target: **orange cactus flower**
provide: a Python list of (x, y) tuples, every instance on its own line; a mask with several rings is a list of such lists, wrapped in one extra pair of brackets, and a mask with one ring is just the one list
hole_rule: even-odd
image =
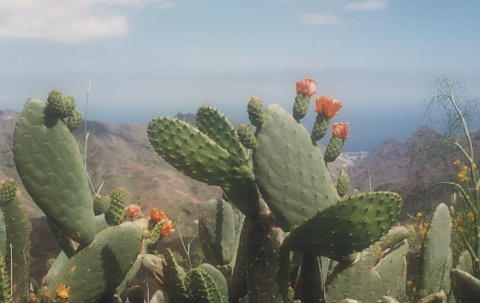
[(316, 99), (316, 107), (315, 112), (318, 114), (322, 114), (330, 118), (331, 118), (339, 113), (338, 112), (342, 107), (342, 102), (333, 98), (334, 97), (326, 98), (325, 96), (321, 96)]
[(296, 90), (298, 94), (302, 94), (307, 96), (310, 97), (316, 93), (316, 83), (313, 79), (309, 78), (306, 78), (306, 79), (296, 82)]
[(160, 231), (160, 235), (164, 237), (168, 235), (171, 232), (175, 231), (175, 229), (173, 229), (174, 226), (170, 219), (165, 218), (165, 219)]
[(70, 287), (66, 287), (65, 285), (61, 284), (60, 284), (56, 291), (57, 296), (62, 299), (64, 299), (64, 300), (69, 298), (69, 293)]
[(158, 223), (159, 222), (165, 219), (166, 219), (166, 217), (163, 211), (159, 210), (155, 208), (154, 208), (150, 210), (150, 216), (153, 221)]
[(137, 217), (141, 214), (141, 210), (140, 206), (135, 204), (132, 204), (125, 208), (127, 215), (129, 218), (133, 218)]
[(349, 124), (347, 123), (343, 123), (337, 122), (333, 124), (332, 133), (335, 136), (344, 140), (346, 140), (349, 136), (349, 130), (350, 132)]

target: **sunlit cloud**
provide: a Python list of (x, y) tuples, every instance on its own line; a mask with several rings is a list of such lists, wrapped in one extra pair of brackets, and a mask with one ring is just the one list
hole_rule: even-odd
[(365, 0), (363, 1), (357, 1), (345, 4), (344, 9), (349, 10), (363, 11), (374, 10), (382, 10), (387, 8), (388, 6), (388, 0)]
[(62, 43), (78, 43), (101, 38), (106, 38), (124, 35), (129, 32), (127, 17), (119, 12), (119, 8), (140, 8), (157, 1), (153, 0), (78, 0), (74, 1), (54, 0), (37, 0), (33, 1), (0, 1), (0, 38), (19, 38), (47, 40)]
[(336, 15), (330, 14), (326, 14), (320, 13), (322, 14), (302, 14), (298, 15), (298, 17), (302, 23), (311, 25), (332, 26), (339, 25), (344, 23), (344, 19)]

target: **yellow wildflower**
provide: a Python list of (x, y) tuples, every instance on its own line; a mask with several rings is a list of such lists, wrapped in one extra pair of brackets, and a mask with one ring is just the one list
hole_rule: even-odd
[(69, 297), (69, 293), (70, 287), (66, 287), (65, 285), (61, 284), (60, 284), (56, 291), (58, 297), (62, 299), (68, 299)]

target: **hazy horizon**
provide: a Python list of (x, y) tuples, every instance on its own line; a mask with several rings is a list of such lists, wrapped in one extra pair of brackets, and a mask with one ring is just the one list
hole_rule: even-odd
[[(32, 97), (45, 100), (49, 91), (56, 88), (77, 98), (80, 110), (84, 111), (85, 96), (91, 79), (89, 118), (111, 123), (143, 123), (156, 116), (190, 112), (205, 104), (213, 105), (235, 120), (246, 121), (245, 107), (249, 99), (256, 94), (265, 104), (276, 103), (290, 111), (295, 94), (295, 82), (308, 77), (315, 79), (318, 84), (316, 97), (323, 95), (341, 100), (345, 106), (335, 119), (351, 123), (352, 134), (345, 148), (367, 148), (391, 135), (404, 139), (423, 124), (421, 103), (426, 99), (429, 85), (438, 78), (447, 77), (461, 81), (470, 95), (480, 96), (480, 17), (480, 2), (432, 0), (419, 1), (367, 0), (275, 0), (214, 2), (210, 0), (187, 1), (183, 0), (36, 0), (36, 1), (0, 1), (0, 108), (10, 108), (20, 111), (26, 99)], [(309, 119), (314, 120), (313, 105)]]

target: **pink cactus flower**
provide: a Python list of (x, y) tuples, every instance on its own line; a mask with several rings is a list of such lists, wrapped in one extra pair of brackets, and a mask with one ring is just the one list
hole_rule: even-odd
[(341, 139), (346, 140), (349, 136), (349, 130), (350, 132), (349, 124), (347, 123), (343, 123), (337, 122), (333, 124), (332, 133), (335, 136)]
[(326, 98), (325, 96), (321, 96), (316, 99), (316, 107), (315, 112), (318, 114), (322, 114), (330, 118), (331, 118), (339, 113), (338, 112), (342, 107), (342, 102), (333, 98), (334, 97)]
[(129, 218), (133, 218), (137, 217), (141, 214), (141, 210), (140, 206), (135, 204), (132, 204), (125, 208), (127, 215)]
[(296, 88), (297, 94), (302, 94), (307, 96), (310, 97), (316, 93), (316, 83), (313, 79), (309, 78), (304, 79), (304, 80), (296, 82)]

